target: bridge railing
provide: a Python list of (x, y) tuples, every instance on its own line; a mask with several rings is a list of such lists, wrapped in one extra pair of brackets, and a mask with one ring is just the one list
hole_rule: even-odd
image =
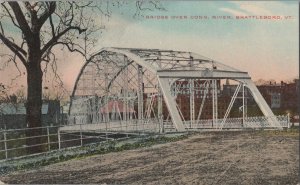
[(152, 118), (150, 119), (140, 120), (134, 119), (128, 120), (122, 121), (124, 120), (114, 120), (106, 122), (91, 123), (85, 124), (82, 123), (78, 124), (70, 124), (60, 128), (61, 131), (67, 131), (74, 130), (72, 131), (79, 130), (89, 130), (110, 131), (114, 131), (143, 132), (158, 132), (160, 128), (160, 126), (159, 122), (156, 118)]
[[(45, 153), (65, 148), (82, 146), (87, 144), (103, 142), (119, 139), (126, 138), (130, 135), (142, 135), (147, 132), (152, 133), (176, 131), (171, 121), (164, 121), (161, 125), (157, 119), (150, 119), (142, 121), (140, 120), (106, 123), (82, 124), (78, 124), (63, 126), (51, 126), (35, 128), (42, 130), (42, 135), (30, 137), (25, 134), (31, 128), (17, 129), (0, 129), (0, 160), (11, 159), (28, 155), (27, 150), (34, 146), (26, 146), (26, 140), (39, 137), (42, 142), (38, 144), (43, 147)], [(267, 117), (247, 117), (246, 119), (238, 118), (228, 118), (223, 125), (223, 129), (245, 129), (249, 128), (256, 129), (260, 128), (275, 129), (277, 128), (270, 124)], [(192, 123), (188, 121), (184, 122), (186, 129), (191, 130), (220, 129), (223, 119), (219, 119), (214, 122), (211, 120), (197, 120)], [(280, 124), (281, 127), (290, 128), (289, 116), (276, 116), (276, 118)]]
[[(185, 128), (189, 130), (190, 129), (243, 129), (250, 128), (254, 129), (263, 128), (269, 128), (269, 129), (273, 128), (275, 129), (279, 127), (288, 128), (290, 127), (290, 119), (288, 115), (280, 115), (282, 116), (268, 117), (261, 116), (259, 117), (246, 117), (243, 121), (243, 118), (227, 118), (225, 122), (223, 122), (223, 119), (211, 120), (213, 119), (201, 120), (195, 120), (192, 124), (189, 120), (184, 122)], [(172, 123), (170, 122), (165, 122), (164, 125), (164, 129), (167, 130), (171, 130), (175, 129)], [(278, 120), (279, 124), (277, 127), (272, 124), (270, 124), (270, 118), (272, 118)]]

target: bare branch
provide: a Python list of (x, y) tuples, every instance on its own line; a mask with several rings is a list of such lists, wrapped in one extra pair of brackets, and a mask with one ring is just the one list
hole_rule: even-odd
[(39, 21), (39, 30), (42, 26), (46, 21), (49, 17), (50, 16), (55, 12), (56, 8), (56, 2), (54, 1), (47, 3), (48, 9), (46, 9), (46, 10), (40, 17), (38, 23)]
[(14, 63), (15, 66), (18, 72), (18, 74), (13, 78), (11, 80), (10, 84), (12, 85), (15, 80), (19, 78), (22, 74), (22, 73), (16, 61), (16, 54), (10, 55), (12, 54), (0, 54), (0, 57), (8, 57), (8, 59), (4, 61), (6, 62), (2, 64), (4, 65), (0, 68), (0, 70), (2, 70), (7, 67), (8, 67), (8, 66), (11, 62)]
[(13, 59), (12, 60), (12, 61), (14, 64), (18, 72), (18, 75), (14, 77), (16, 78), (11, 79), (11, 83), (13, 83), (13, 81), (14, 81), (23, 75), (22, 74), (22, 73), (17, 64), (16, 59), (16, 54), (15, 54)]
[(34, 32), (38, 31), (37, 26), (38, 26), (37, 23), (38, 18), (37, 17), (37, 13), (34, 9), (37, 4), (37, 2), (32, 5), (27, 1), (23, 2), (25, 7), (29, 13), (30, 14), (31, 22), (31, 30)]
[(55, 37), (55, 31), (53, 22), (52, 17), (52, 15), (50, 15), (49, 18), (51, 29), (52, 33), (52, 37)]
[(141, 11), (152, 11), (157, 10), (162, 11), (166, 11), (166, 9), (162, 6), (161, 6), (159, 1), (146, 1), (138, 0), (140, 1), (136, 1), (136, 11), (133, 17), (137, 17), (142, 15)]
[(19, 25), (16, 24), (15, 19), (11, 14), (7, 7), (6, 7), (4, 3), (1, 3), (2, 7), (4, 7), (4, 9), (5, 9), (13, 24), (20, 29), (21, 29)]
[[(26, 57), (27, 55), (26, 51), (24, 50), (13, 42), (12, 42), (2, 34), (5, 32), (2, 30), (2, 33), (0, 33), (0, 40), (2, 40), (5, 45), (9, 47), (9, 46), (13, 47), (16, 51), (18, 51)], [(1, 25), (1, 30), (2, 28), (2, 23)]]
[(45, 45), (42, 49), (41, 52), (42, 54), (46, 52), (44, 51), (46, 51), (53, 45), (58, 41), (58, 39), (68, 32), (68, 31), (73, 30), (78, 30), (79, 34), (81, 34), (81, 33), (86, 31), (88, 29), (82, 29), (79, 27), (75, 26), (71, 26), (67, 28), (56, 36), (54, 37), (46, 44)]
[(86, 54), (81, 51), (75, 48), (74, 49), (74, 45), (73, 43), (71, 47), (68, 43), (61, 42), (57, 42), (56, 44), (60, 44), (67, 47), (70, 52), (77, 52), (83, 55), (84, 57), (85, 55)]
[(7, 60), (3, 60), (2, 64), (1, 62), (0, 70), (4, 70), (8, 65), (11, 60), (13, 59), (13, 55), (9, 54), (0, 53), (0, 57), (2, 58), (7, 57), (9, 58)]
[(1, 21), (0, 22), (0, 26), (2, 34), (4, 35), (4, 32), (3, 27)]
[(32, 33), (29, 26), (21, 9), (18, 3), (19, 2), (14, 1), (10, 1), (8, 2), (14, 13), (17, 21), (19, 25), (21, 30), (22, 30), (24, 34), (26, 39), (30, 39), (28, 38)]
[[(0, 40), (2, 40), (5, 45), (14, 53), (16, 54), (24, 65), (26, 68), (27, 66), (26, 59), (25, 60), (24, 55), (26, 57), (27, 53), (21, 48), (14, 43), (12, 42), (8, 39), (1, 33), (0, 34)], [(24, 56), (22, 56), (23, 53)]]

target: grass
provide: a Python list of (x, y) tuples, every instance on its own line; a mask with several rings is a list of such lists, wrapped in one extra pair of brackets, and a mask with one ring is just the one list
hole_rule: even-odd
[(60, 151), (55, 151), (45, 154), (27, 158), (23, 159), (4, 161), (0, 166), (0, 174), (7, 174), (14, 171), (21, 170), (35, 169), (44, 166), (73, 159), (80, 159), (88, 157), (94, 155), (104, 154), (112, 152), (118, 152), (126, 150), (130, 150), (139, 148), (148, 147), (158, 144), (164, 144), (162, 143), (172, 142), (187, 138), (189, 136), (181, 134), (182, 135), (156, 135), (150, 136), (146, 138), (137, 138), (124, 140), (120, 141), (110, 141), (102, 143), (95, 144), (91, 144), (86, 146), (74, 148), (64, 149)]
[[(0, 174), (5, 174), (9, 173), (13, 171), (21, 170), (34, 169), (44, 166), (73, 159), (80, 159), (95, 155), (104, 154), (112, 152), (120, 152), (125, 150), (129, 150), (152, 146), (157, 144), (161, 144), (165, 143), (178, 141), (189, 137), (187, 134), (167, 134), (163, 135), (154, 135), (145, 137), (133, 138), (129, 138), (124, 140), (112, 141), (102, 142), (104, 143), (91, 144), (81, 147), (72, 148), (68, 148), (60, 150), (53, 151), (48, 153), (35, 156), (30, 156), (24, 159), (12, 160), (4, 161), (0, 166)], [(283, 130), (266, 130), (252, 131), (256, 134), (260, 136), (271, 136), (294, 137), (299, 137), (299, 127), (293, 127)]]
[(278, 130), (261, 130), (257, 133), (260, 135), (267, 136), (276, 136), (293, 137), (299, 137), (299, 127), (293, 126), (295, 127), (288, 128), (290, 129)]

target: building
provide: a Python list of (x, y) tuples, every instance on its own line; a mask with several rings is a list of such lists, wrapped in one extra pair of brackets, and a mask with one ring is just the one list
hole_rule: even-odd
[[(6, 128), (7, 129), (27, 128), (26, 121), (26, 111), (25, 104), (23, 103), (1, 103), (0, 106), (0, 129)], [(60, 102), (56, 100), (48, 100), (43, 102), (42, 107), (42, 126), (57, 125), (61, 124), (60, 123)]]
[(283, 88), (282, 84), (284, 83), (279, 84), (273, 83), (269, 82), (271, 83), (265, 85), (261, 85), (257, 86), (257, 87), (264, 98), (265, 100), (272, 109), (281, 108), (281, 101), (280, 101), (282, 93)]
[(277, 109), (282, 111), (280, 112), (286, 112), (284, 111), (293, 112), (297, 112), (298, 105), (299, 91), (299, 81), (300, 80), (296, 79), (291, 83), (285, 83), (281, 81), (281, 83), (280, 84), (272, 83), (264, 85), (257, 86), (260, 92), (265, 99), (266, 101), (272, 109)]
[[(296, 113), (298, 100), (299, 86), (299, 80), (295, 80), (291, 83), (287, 83), (281, 82), (282, 83), (270, 82), (269, 84), (259, 85), (257, 87), (263, 97), (272, 110), (277, 112), (277, 114), (285, 114), (288, 112), (292, 113), (292, 112)], [(245, 96), (245, 103), (250, 110), (249, 114), (253, 113), (255, 117), (255, 115), (262, 114), (254, 110), (257, 106), (255, 101), (248, 89), (246, 88), (244, 96)], [(234, 93), (237, 87), (237, 85), (230, 84), (227, 82), (223, 85), (222, 96), (231, 97)], [(242, 87), (238, 93), (237, 98), (234, 104), (233, 103), (233, 108), (236, 108), (242, 106)]]
[(293, 83), (281, 83), (282, 89), (281, 104), (281, 108), (285, 110), (291, 110), (289, 111), (297, 112), (298, 107), (299, 91), (299, 79), (295, 79)]
[(272, 109), (276, 109), (280, 108), (281, 104), (281, 93), (272, 93), (270, 94), (271, 98), (271, 101), (270, 106)]

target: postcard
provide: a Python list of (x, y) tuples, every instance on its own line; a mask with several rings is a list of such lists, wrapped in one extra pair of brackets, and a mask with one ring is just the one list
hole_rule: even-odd
[(97, 1), (1, 1), (0, 28), (0, 183), (51, 184), (95, 184), (298, 184), (299, 156), (299, 1), (158, 1), (101, 0)]

